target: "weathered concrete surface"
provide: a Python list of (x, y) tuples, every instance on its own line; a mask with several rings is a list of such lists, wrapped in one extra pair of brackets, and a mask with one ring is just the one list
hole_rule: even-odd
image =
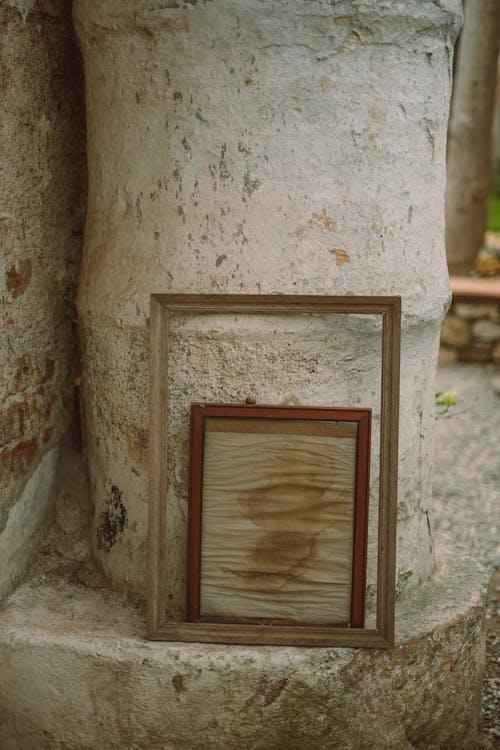
[(55, 494), (54, 483), (59, 455), (59, 445), (45, 453), (34, 472), (26, 484), (22, 493), (10, 510), (6, 523), (0, 535), (0, 602), (18, 584), (25, 572), (26, 567), (36, 551), (37, 541), (46, 529)]
[[(427, 514), (431, 475), (433, 384), (439, 328), (449, 297), (443, 242), (445, 151), (452, 47), (460, 19), (460, 2), (420, 0), (347, 3), (218, 0), (204, 3), (119, 0), (112, 3), (76, 0), (73, 11), (85, 63), (87, 102), (89, 199), (79, 305), (85, 369), (85, 410), (94, 515), (92, 538), (94, 553), (114, 586), (141, 595), (145, 587), (147, 475), (149, 293), (154, 292), (258, 292), (328, 294), (402, 294), (404, 308), (398, 542), (398, 592), (424, 581), (435, 567)], [(310, 365), (299, 392), (290, 386), (286, 360), (276, 355), (277, 339), (269, 320), (246, 323), (218, 321), (194, 355), (199, 366), (181, 371), (175, 388), (189, 401), (193, 381), (204, 399), (243, 398), (240, 374), (216, 356), (220, 339), (239, 352), (245, 332), (255, 343), (260, 326), (269, 335), (256, 344), (272, 380), (254, 379), (254, 397), (279, 403), (295, 396), (304, 404), (319, 403), (317, 364), (332, 334), (311, 323), (310, 335), (317, 348), (298, 362)], [(378, 364), (375, 353), (362, 361), (341, 357), (327, 373), (328, 404), (337, 403), (353, 389), (360, 405), (370, 405)], [(183, 539), (186, 451), (170, 467), (180, 520), (171, 533)], [(360, 327), (355, 332), (358, 353), (372, 348), (372, 334)], [(185, 411), (170, 425), (174, 433), (186, 435)], [(184, 572), (174, 565), (171, 576), (179, 582)], [(202, 367), (212, 342), (211, 368)], [(355, 390), (361, 372), (367, 377)]]
[(50, 471), (54, 470), (55, 446), (65, 432), (73, 414), (73, 371), (76, 346), (73, 300), (81, 247), (83, 203), (84, 145), (80, 76), (68, 4), (62, 0), (41, 1), (28, 4), (2, 3), (0, 7), (0, 80), (2, 107), (0, 122), (0, 292), (2, 307), (0, 327), (0, 535), (0, 596), (19, 578), (22, 566), (33, 550), (23, 549), (25, 544), (36, 546), (36, 531), (50, 506)]
[(2, 750), (94, 750), (98, 748), (141, 750), (291, 750), (474, 750), (479, 747), (477, 721), (484, 656), (484, 577), (477, 564), (465, 555), (456, 562), (456, 550), (439, 555), (440, 568), (432, 579), (402, 601), (397, 610), (397, 645), (389, 651), (276, 647), (237, 647), (152, 643), (144, 640), (145, 625), (141, 613), (110, 592), (87, 590), (49, 572), (41, 573), (15, 592), (0, 613), (0, 739)]

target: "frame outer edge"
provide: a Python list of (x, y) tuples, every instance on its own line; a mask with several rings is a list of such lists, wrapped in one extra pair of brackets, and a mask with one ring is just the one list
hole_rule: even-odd
[[(152, 640), (229, 643), (249, 643), (242, 634), (228, 639), (219, 633), (210, 635), (196, 623), (166, 623), (164, 582), (165, 574), (165, 478), (161, 468), (165, 459), (167, 430), (167, 383), (162, 385), (161, 376), (165, 371), (168, 359), (167, 326), (169, 311), (179, 310), (194, 313), (269, 313), (314, 312), (382, 315), (383, 322), (382, 343), (382, 359), (381, 420), (386, 423), (381, 439), (380, 503), (379, 518), (383, 516), (384, 524), (379, 524), (377, 591), (377, 629), (365, 632), (346, 629), (332, 630), (327, 639), (313, 638), (309, 645), (380, 648), (391, 647), (394, 642), (394, 624), (396, 537), (399, 386), (401, 312), (401, 296), (360, 297), (352, 296), (230, 295), (152, 294), (150, 332), (151, 399), (150, 414), (150, 494), (148, 528), (149, 544), (149, 575), (147, 614), (148, 638)], [(288, 645), (307, 645), (299, 635), (289, 638), (283, 633), (284, 638), (268, 638), (264, 644)], [(250, 643), (259, 644), (252, 636)]]
[(379, 514), (384, 523), (379, 523), (379, 544), (377, 590), (377, 626), (390, 645), (394, 644), (395, 583), (396, 564), (398, 449), (399, 407), (400, 330), (401, 326), (401, 301), (399, 297), (383, 315), (382, 387), (382, 397), (381, 420), (382, 426), (380, 452), (380, 498)]
[(155, 295), (151, 295), (150, 338), (150, 422), (149, 445), (150, 456), (149, 469), (149, 500), (148, 533), (149, 548), (148, 565), (149, 578), (148, 585), (147, 616), (148, 637), (152, 638), (165, 621), (164, 593), (165, 504), (166, 492), (163, 464), (166, 448), (166, 429), (167, 379), (162, 377), (166, 371), (167, 361), (166, 329), (167, 313), (162, 304)]

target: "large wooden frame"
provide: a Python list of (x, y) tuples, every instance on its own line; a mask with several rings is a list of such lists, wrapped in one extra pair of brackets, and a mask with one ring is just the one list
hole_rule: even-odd
[[(332, 646), (385, 648), (394, 644), (395, 572), (397, 493), (399, 378), (401, 302), (400, 297), (241, 295), (158, 295), (151, 296), (151, 382), (149, 552), (148, 637), (154, 640), (310, 646)], [(167, 617), (164, 556), (167, 518), (166, 497), (167, 407), (168, 403), (167, 384), (169, 315), (178, 312), (197, 314), (299, 314), (304, 313), (382, 315), (380, 458), (376, 628), (311, 627), (192, 622), (170, 622)]]

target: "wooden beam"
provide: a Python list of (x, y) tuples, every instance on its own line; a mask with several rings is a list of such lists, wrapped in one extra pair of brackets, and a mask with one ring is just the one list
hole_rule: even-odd
[(489, 279), (481, 278), (455, 277), (451, 277), (450, 281), (453, 299), (454, 302), (483, 302), (500, 303), (500, 278)]

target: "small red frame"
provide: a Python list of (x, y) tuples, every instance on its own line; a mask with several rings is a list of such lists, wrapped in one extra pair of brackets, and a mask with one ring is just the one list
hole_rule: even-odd
[(363, 628), (365, 616), (366, 574), (370, 453), (371, 409), (347, 408), (221, 404), (193, 404), (191, 408), (190, 437), (190, 455), (188, 521), (187, 581), (186, 596), (187, 622), (195, 623), (226, 622), (236, 623), (234, 619), (214, 618), (200, 616), (200, 595), (202, 548), (201, 541), (204, 434), (205, 420), (216, 417), (284, 420), (331, 421), (353, 422), (357, 425), (355, 473), (351, 602), (351, 615), (348, 628)]

